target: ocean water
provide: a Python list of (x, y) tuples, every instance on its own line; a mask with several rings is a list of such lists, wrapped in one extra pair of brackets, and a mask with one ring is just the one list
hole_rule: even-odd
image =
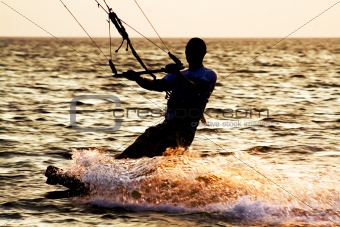
[[(0, 226), (249, 226), (266, 226), (270, 225), (289, 226), (340, 226), (340, 144), (339, 140), (340, 124), (340, 39), (213, 39), (205, 39), (209, 50), (205, 60), (205, 66), (215, 70), (218, 75), (218, 83), (209, 101), (205, 115), (208, 124), (199, 126), (195, 139), (189, 151), (183, 153), (181, 149), (168, 150), (166, 156), (133, 160), (115, 160), (113, 156), (124, 150), (145, 129), (162, 121), (162, 114), (166, 105), (165, 94), (143, 90), (133, 82), (120, 78), (113, 78), (106, 58), (89, 39), (21, 38), (0, 38), (0, 117), (1, 121), (0, 130)], [(54, 165), (80, 177), (83, 181), (91, 184), (91, 194), (86, 196), (70, 196), (64, 187), (47, 185), (44, 171), (48, 165)], [(159, 68), (171, 62), (165, 53), (142, 39), (133, 39), (133, 43), (137, 51), (150, 68)], [(140, 70), (138, 63), (124, 47), (116, 54), (112, 54), (113, 61), (120, 72), (130, 69)], [(165, 39), (171, 51), (185, 63), (184, 49), (187, 39)], [(94, 39), (106, 55), (109, 56), (109, 44), (107, 39)], [(119, 46), (120, 40), (114, 40), (113, 50)]]

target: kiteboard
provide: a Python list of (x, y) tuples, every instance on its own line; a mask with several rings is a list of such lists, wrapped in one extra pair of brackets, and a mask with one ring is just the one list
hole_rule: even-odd
[(67, 188), (74, 193), (81, 194), (87, 194), (90, 192), (90, 188), (89, 184), (83, 182), (76, 176), (70, 174), (65, 171), (64, 170), (54, 166), (48, 166), (45, 172), (45, 177), (46, 175), (47, 179), (46, 183), (50, 185), (61, 185)]

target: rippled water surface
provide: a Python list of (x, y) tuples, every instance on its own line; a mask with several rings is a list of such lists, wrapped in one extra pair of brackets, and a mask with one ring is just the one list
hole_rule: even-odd
[[(0, 104), (1, 110), (0, 145), (0, 225), (13, 226), (84, 226), (88, 225), (137, 226), (174, 226), (307, 225), (335, 226), (340, 224), (340, 190), (339, 186), (340, 148), (339, 136), (340, 122), (340, 39), (287, 39), (281, 42), (277, 39), (207, 39), (208, 52), (204, 64), (218, 73), (218, 83), (205, 112), (208, 125), (200, 125), (190, 151), (182, 155), (180, 149), (168, 151), (166, 156), (136, 160), (115, 160), (114, 156), (122, 151), (145, 129), (162, 121), (162, 111), (165, 107), (165, 94), (143, 90), (130, 81), (112, 77), (106, 59), (88, 39), (65, 39), (29, 38), (0, 38)], [(93, 188), (91, 194), (84, 197), (77, 196), (69, 198), (62, 193), (66, 188), (45, 184), (44, 171), (48, 165), (54, 165), (79, 176)], [(140, 38), (132, 41), (149, 68), (159, 68), (171, 62), (165, 53)], [(118, 70), (141, 69), (129, 51), (122, 49), (112, 57)], [(185, 63), (183, 52), (187, 39), (167, 39), (166, 44)], [(103, 51), (109, 55), (108, 39), (95, 39)], [(80, 96), (75, 111), (70, 111), (71, 100)], [(76, 122), (70, 124), (70, 114), (74, 114)], [(119, 103), (112, 101), (111, 96), (119, 98)], [(119, 46), (119, 40), (115, 40), (113, 48)]]

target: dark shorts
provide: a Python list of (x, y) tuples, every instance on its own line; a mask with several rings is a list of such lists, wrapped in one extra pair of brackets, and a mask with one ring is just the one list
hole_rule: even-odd
[(149, 128), (141, 135), (137, 138), (133, 144), (129, 146), (126, 150), (116, 157), (117, 159), (126, 158), (140, 158), (145, 156), (148, 157), (160, 156), (167, 148), (184, 147), (190, 146), (194, 138), (195, 134), (195, 128), (184, 126), (184, 124), (178, 123), (169, 123), (163, 122), (163, 123), (153, 126)]

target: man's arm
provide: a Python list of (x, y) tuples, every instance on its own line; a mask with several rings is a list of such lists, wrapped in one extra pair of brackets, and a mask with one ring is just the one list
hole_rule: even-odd
[(171, 90), (167, 82), (163, 79), (158, 79), (152, 80), (147, 78), (139, 77), (135, 80), (138, 85), (145, 89), (149, 90), (162, 92), (163, 91), (167, 91)]
[(170, 91), (171, 89), (167, 82), (163, 79), (156, 79), (152, 80), (147, 78), (142, 77), (132, 70), (126, 71), (128, 72), (123, 73), (123, 76), (128, 79), (134, 81), (140, 86), (145, 89), (149, 90), (162, 92), (163, 91)]

